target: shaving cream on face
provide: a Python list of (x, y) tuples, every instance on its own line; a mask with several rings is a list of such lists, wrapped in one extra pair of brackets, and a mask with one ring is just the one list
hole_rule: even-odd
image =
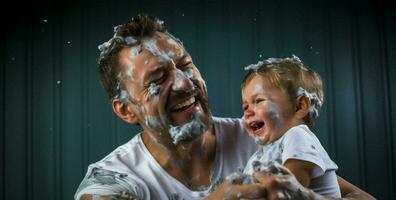
[(178, 144), (181, 141), (189, 139), (193, 139), (196, 138), (204, 133), (207, 129), (207, 125), (202, 122), (200, 118), (200, 112), (197, 112), (194, 117), (194, 118), (191, 122), (178, 126), (173, 126), (169, 129), (169, 133), (172, 139), (174, 144)]

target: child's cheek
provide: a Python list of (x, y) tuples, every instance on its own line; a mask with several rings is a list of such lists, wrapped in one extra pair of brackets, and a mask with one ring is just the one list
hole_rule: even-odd
[(267, 107), (266, 111), (264, 115), (268, 122), (267, 123), (271, 124), (274, 128), (278, 128), (282, 126), (282, 121), (280, 117), (280, 110), (278, 106), (274, 103), (269, 101), (267, 105)]
[(249, 126), (248, 126), (244, 117), (242, 117), (242, 121), (243, 127), (248, 134), (251, 138), (255, 139), (255, 135), (254, 137), (253, 132), (250, 128), (249, 130)]

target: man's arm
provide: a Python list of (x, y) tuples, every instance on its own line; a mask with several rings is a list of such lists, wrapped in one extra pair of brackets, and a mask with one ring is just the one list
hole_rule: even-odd
[(139, 200), (139, 199), (133, 196), (126, 196), (128, 195), (122, 196), (118, 196), (120, 195), (114, 196), (105, 196), (97, 195), (85, 194), (81, 196), (79, 200), (94, 200), (98, 199), (103, 200), (134, 200)]
[[(286, 168), (280, 165), (271, 165), (266, 167), (270, 171), (256, 171), (254, 174), (255, 178), (266, 188), (267, 192), (267, 199), (284, 199), (286, 196), (286, 199), (318, 200), (328, 199), (331, 200), (335, 198), (324, 197), (316, 193), (311, 190), (304, 187), (299, 183), (294, 175)], [(369, 200), (376, 199), (369, 194), (338, 176), (337, 178), (338, 180), (342, 196), (342, 199), (356, 199)]]
[(337, 178), (340, 188), (342, 196), (345, 199), (356, 199), (367, 200), (371, 200), (375, 199), (374, 197), (355, 186), (342, 178), (343, 177), (337, 176)]

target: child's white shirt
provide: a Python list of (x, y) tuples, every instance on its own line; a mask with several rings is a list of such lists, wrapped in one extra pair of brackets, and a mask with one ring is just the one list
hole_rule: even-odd
[(309, 188), (318, 193), (325, 196), (337, 197), (341, 197), (340, 190), (335, 172), (338, 168), (336, 164), (332, 161), (318, 139), (306, 125), (299, 125), (289, 129), (282, 137), (272, 142), (260, 146), (259, 148), (252, 156), (249, 160), (244, 170), (244, 173), (249, 174), (253, 173), (252, 163), (256, 161), (265, 162), (275, 162), (284, 165), (288, 159), (294, 159), (307, 161), (316, 165), (313, 171), (312, 177)]

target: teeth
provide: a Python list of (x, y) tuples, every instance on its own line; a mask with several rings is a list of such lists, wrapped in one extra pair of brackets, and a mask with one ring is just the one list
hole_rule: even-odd
[(173, 110), (179, 109), (186, 106), (191, 104), (195, 102), (195, 98), (194, 96), (190, 98), (185, 101), (180, 103), (173, 107)]

